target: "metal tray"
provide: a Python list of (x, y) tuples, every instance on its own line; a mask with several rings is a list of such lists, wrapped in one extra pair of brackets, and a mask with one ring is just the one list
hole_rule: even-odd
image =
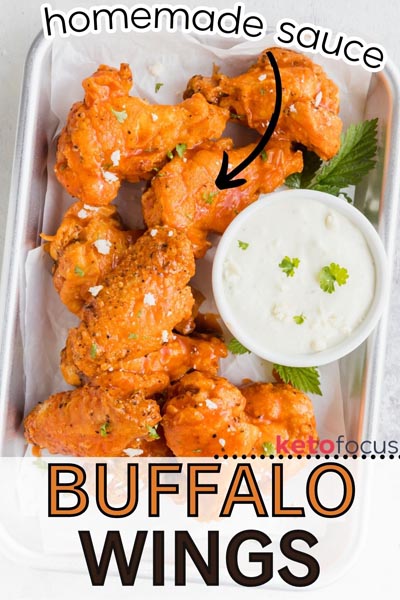
[[(44, 201), (47, 179), (46, 163), (48, 151), (47, 145), (48, 133), (54, 125), (49, 117), (50, 111), (51, 43), (40, 34), (33, 43), (26, 62), (13, 169), (0, 295), (0, 456), (24, 456), (25, 446), (21, 428), (24, 411), (24, 394), (25, 390), (21, 327), (24, 313), (25, 293), (24, 268), (27, 252), (39, 245)], [(365, 104), (365, 118), (379, 116), (382, 149), (377, 167), (356, 191), (354, 204), (363, 211), (377, 228), (382, 238), (389, 260), (389, 272), (392, 276), (400, 179), (400, 125), (399, 121), (400, 81), (393, 65), (388, 63), (384, 71), (373, 75)], [(377, 329), (368, 341), (350, 355), (340, 361), (340, 368), (346, 438), (354, 440), (374, 439), (379, 408), (381, 384), (384, 371), (388, 318), (388, 305)]]

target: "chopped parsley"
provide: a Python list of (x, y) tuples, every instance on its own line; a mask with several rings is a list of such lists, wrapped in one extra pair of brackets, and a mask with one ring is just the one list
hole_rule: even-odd
[(74, 273), (80, 277), (84, 277), (85, 273), (83, 269), (80, 267), (76, 265), (74, 269)]
[(260, 154), (262, 161), (266, 161), (268, 157), (268, 155), (265, 149), (260, 153)]
[(128, 338), (129, 339), (137, 339), (138, 337), (139, 336), (135, 333), (129, 333)]
[(157, 428), (158, 424), (154, 427), (147, 425), (148, 434), (151, 439), (155, 440), (160, 439), (160, 437), (157, 432)]
[(177, 144), (176, 147), (176, 151), (179, 157), (182, 158), (187, 148), (187, 145), (184, 143), (180, 144)]
[(286, 273), (287, 277), (293, 277), (295, 273), (295, 269), (298, 268), (298, 267), (300, 263), (300, 259), (296, 258), (290, 258), (289, 256), (285, 256), (279, 264), (278, 266), (281, 268), (284, 273)]
[(114, 114), (117, 119), (119, 123), (123, 123), (127, 118), (128, 116), (126, 110), (118, 111), (117, 111), (112, 108), (111, 109), (112, 113)]
[(251, 351), (249, 350), (239, 342), (236, 338), (232, 338), (228, 344), (227, 347), (229, 351), (230, 352), (235, 355), (242, 355), (247, 353), (251, 353)]
[(92, 344), (90, 348), (90, 357), (93, 359), (95, 359), (97, 355), (97, 345), (93, 343)]
[(320, 387), (320, 377), (318, 369), (315, 367), (291, 367), (275, 364), (274, 363), (273, 369), (281, 380), (285, 383), (290, 383), (293, 387), (306, 393), (312, 393), (323, 396)]
[(262, 446), (264, 454), (267, 455), (273, 455), (276, 453), (276, 449), (275, 445), (271, 442), (263, 442)]
[(158, 82), (155, 85), (155, 93), (158, 93), (160, 90), (163, 85), (164, 87), (164, 83)]
[(346, 268), (342, 267), (335, 263), (332, 263), (328, 266), (323, 267), (319, 275), (319, 279), (320, 287), (323, 291), (332, 294), (335, 290), (335, 282), (340, 286), (345, 285), (349, 277), (348, 272)]
[(205, 192), (202, 194), (202, 198), (206, 204), (211, 205), (213, 202), (214, 197), (218, 195), (218, 192)]
[(171, 161), (173, 158), (173, 153), (171, 150), (167, 152), (167, 159), (168, 157)]
[(303, 313), (302, 314), (293, 316), (293, 319), (296, 324), (299, 325), (303, 324), (306, 319), (306, 318)]
[(110, 426), (110, 422), (108, 421), (104, 422), (99, 429), (100, 434), (102, 437), (106, 437), (108, 435)]
[(239, 115), (235, 113), (230, 112), (232, 113), (230, 113), (230, 118), (232, 119), (243, 120), (245, 119), (245, 115)]
[(260, 93), (263, 97), (264, 96), (266, 92), (265, 88), (261, 87), (263, 88), (260, 88)]
[(245, 250), (249, 247), (249, 243), (241, 241), (242, 240), (238, 240), (238, 245), (240, 249)]

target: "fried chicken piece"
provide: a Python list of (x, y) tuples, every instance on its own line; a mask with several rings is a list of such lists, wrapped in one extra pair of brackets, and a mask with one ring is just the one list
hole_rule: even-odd
[(143, 232), (139, 231), (125, 231), (121, 222), (117, 210), (114, 206), (92, 207), (76, 201), (67, 211), (55, 235), (44, 235), (40, 236), (46, 241), (45, 249), (55, 261), (53, 276), (54, 285), (62, 301), (72, 313), (80, 315), (83, 306), (91, 300), (101, 289), (99, 285), (107, 274), (116, 267), (129, 248)]
[(142, 357), (160, 348), (171, 336), (175, 325), (190, 317), (194, 300), (188, 282), (193, 275), (195, 269), (193, 253), (190, 242), (184, 233), (164, 227), (156, 227), (141, 236), (119, 264), (103, 281), (103, 290), (83, 309), (81, 324), (76, 328), (70, 330), (62, 358), (62, 370), (66, 380), (72, 382), (83, 374), (90, 378), (102, 372), (120, 369), (120, 362)]
[(229, 117), (229, 111), (209, 104), (200, 93), (177, 105), (152, 105), (142, 99), (128, 95), (133, 82), (130, 67), (122, 63), (119, 70), (103, 65), (91, 76), (83, 81), (85, 96), (83, 101), (75, 103), (70, 111), (67, 122), (59, 137), (55, 170), (57, 178), (70, 194), (89, 204), (106, 205), (116, 197), (122, 179), (134, 182), (151, 178), (167, 159), (167, 153), (172, 152), (177, 145), (183, 144), (190, 148), (205, 140), (220, 137)]
[(85, 386), (75, 390), (54, 394), (43, 403), (37, 405), (25, 419), (25, 436), (27, 441), (41, 448), (47, 448), (51, 453), (78, 456), (122, 456), (126, 448), (138, 448), (143, 439), (151, 443), (153, 428), (157, 425), (161, 418), (158, 404), (154, 400), (146, 399), (141, 391), (125, 397), (115, 390), (90, 386)]
[(229, 150), (229, 161), (234, 167), (243, 161), (254, 148), (255, 144), (232, 150), (232, 141), (228, 139), (205, 143), (185, 153), (185, 161), (177, 157), (165, 165), (157, 177), (152, 180), (151, 187), (142, 195), (142, 205), (145, 221), (148, 227), (164, 224), (185, 231), (192, 243), (196, 258), (203, 257), (210, 245), (206, 237), (210, 231), (222, 234), (237, 214), (258, 198), (260, 194), (270, 192), (283, 183), (288, 175), (302, 170), (303, 166), (302, 152), (293, 150), (289, 141), (275, 138), (269, 142), (265, 151), (250, 164), (242, 173), (247, 183), (239, 187), (219, 191), (215, 184), (215, 180), (220, 170), (223, 150)]
[[(206, 334), (197, 336), (190, 336), (172, 335), (170, 340), (159, 349), (143, 357), (121, 361), (119, 369), (100, 373), (91, 380), (92, 384), (101, 387), (118, 388), (123, 394), (129, 394), (136, 390), (141, 390), (148, 396), (161, 392), (169, 386), (170, 382), (174, 382), (181, 378), (184, 374), (193, 369), (208, 372), (216, 376), (219, 366), (219, 359), (227, 356), (226, 344), (217, 338)], [(81, 376), (83, 380), (68, 382), (73, 385), (79, 385), (86, 382), (85, 377)]]
[[(254, 383), (240, 388), (241, 392), (246, 399), (246, 405), (245, 412), (250, 422), (257, 426), (261, 434), (252, 450), (253, 454), (263, 454), (272, 452), (268, 449), (268, 443), (276, 446), (278, 435), (282, 442), (289, 440), (287, 444), (291, 454), (307, 454), (307, 445), (310, 437), (314, 440), (318, 439), (312, 402), (307, 395), (288, 384), (282, 383)], [(291, 446), (297, 439), (305, 443), (305, 449), (301, 451)]]
[(169, 398), (164, 406), (162, 424), (167, 443), (176, 456), (212, 456), (218, 454), (249, 454), (251, 450), (257, 443), (260, 433), (257, 427), (247, 422), (244, 412), (246, 401), (240, 390), (223, 378), (213, 376), (195, 371), (185, 376), (169, 390)]
[[(339, 151), (342, 123), (339, 117), (339, 95), (337, 85), (329, 79), (322, 68), (306, 56), (290, 50), (275, 47), (270, 49), (278, 63), (282, 84), (282, 107), (276, 131), (293, 142), (297, 142), (312, 150), (324, 160), (332, 158)], [(189, 98), (200, 92), (212, 104), (229, 109), (232, 118), (257, 130), (261, 135), (265, 132), (272, 115), (275, 103), (275, 83), (273, 71), (265, 50), (247, 72), (231, 78), (222, 74), (216, 68), (211, 78), (198, 75), (191, 78), (184, 94), (184, 98)]]

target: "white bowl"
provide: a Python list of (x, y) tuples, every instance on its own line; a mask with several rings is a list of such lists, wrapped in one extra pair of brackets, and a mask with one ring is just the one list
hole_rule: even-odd
[[(259, 200), (252, 204), (239, 214), (229, 226), (223, 235), (217, 248), (213, 264), (212, 281), (214, 297), (220, 314), (226, 325), (233, 335), (247, 348), (262, 358), (271, 362), (287, 366), (299, 367), (320, 366), (334, 361), (348, 354), (360, 345), (370, 334), (377, 324), (384, 309), (388, 291), (387, 258), (380, 238), (373, 226), (361, 212), (343, 199), (321, 192), (309, 190), (286, 190), (281, 192), (275, 192), (261, 196)], [(369, 248), (375, 267), (375, 289), (373, 298), (365, 318), (346, 338), (335, 345), (317, 352), (307, 353), (286, 353), (278, 352), (272, 347), (268, 347), (268, 343), (253, 339), (245, 329), (238, 316), (227, 302), (225, 297), (223, 281), (223, 269), (225, 260), (234, 239), (237, 239), (237, 233), (250, 216), (259, 213), (260, 221), (268, 218), (269, 207), (290, 196), (293, 200), (297, 198), (308, 199), (321, 202), (326, 206), (344, 215), (363, 235)]]

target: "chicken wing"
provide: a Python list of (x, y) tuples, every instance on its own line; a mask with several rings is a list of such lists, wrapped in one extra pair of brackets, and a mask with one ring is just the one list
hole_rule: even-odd
[(288, 175), (303, 170), (302, 152), (291, 149), (291, 143), (286, 140), (272, 139), (264, 152), (241, 173), (248, 182), (242, 186), (219, 191), (215, 185), (215, 180), (220, 170), (223, 150), (229, 150), (229, 160), (233, 168), (247, 157), (253, 149), (255, 144), (232, 150), (232, 141), (228, 139), (201, 144), (194, 149), (186, 152), (184, 159), (176, 157), (164, 166), (158, 175), (153, 179), (150, 188), (142, 195), (142, 205), (145, 221), (148, 227), (165, 224), (185, 231), (192, 243), (196, 258), (202, 258), (211, 244), (206, 240), (209, 232), (223, 233), (237, 214), (258, 198), (260, 194), (270, 192), (283, 183)]
[(190, 317), (194, 300), (188, 282), (194, 273), (194, 257), (190, 242), (184, 233), (164, 227), (156, 227), (141, 236), (116, 268), (103, 279), (103, 290), (84, 308), (80, 325), (69, 332), (62, 360), (62, 369), (67, 381), (72, 381), (83, 374), (90, 379), (102, 372), (118, 369), (120, 361), (142, 357), (158, 349), (169, 339), (176, 324)]
[(260, 433), (257, 427), (247, 421), (244, 412), (246, 400), (239, 390), (225, 379), (220, 377), (213, 377), (196, 371), (185, 376), (169, 390), (169, 398), (164, 406), (162, 424), (167, 444), (176, 456), (212, 456), (218, 454), (249, 454), (251, 450), (257, 443)]
[(28, 442), (42, 448), (47, 448), (51, 453), (79, 456), (121, 456), (126, 448), (138, 448), (143, 440), (149, 442), (156, 437), (155, 429), (161, 418), (158, 404), (154, 400), (146, 399), (141, 391), (126, 397), (114, 390), (90, 386), (85, 386), (75, 390), (52, 395), (43, 403), (37, 405), (25, 419), (25, 436)]
[(76, 202), (68, 209), (63, 218), (62, 222), (54, 236), (42, 234), (42, 238), (46, 241), (45, 248), (55, 262), (53, 273), (53, 281), (62, 301), (72, 313), (80, 315), (83, 306), (101, 291), (101, 282), (108, 273), (115, 268), (130, 247), (143, 232), (139, 231), (127, 231), (123, 228), (115, 206), (92, 207), (81, 202)]
[[(210, 335), (190, 336), (172, 335), (171, 340), (167, 342), (159, 349), (143, 357), (122, 361), (118, 370), (108, 371), (95, 376), (91, 381), (92, 384), (101, 387), (117, 388), (126, 395), (140, 389), (148, 396), (161, 392), (166, 389), (171, 382), (175, 382), (190, 370), (198, 370), (217, 375), (219, 364), (219, 359), (227, 356), (227, 350), (225, 344), (219, 339)], [(68, 383), (80, 385), (81, 381), (76, 380)]]
[(171, 106), (152, 105), (137, 97), (128, 96), (133, 80), (128, 64), (121, 64), (119, 70), (103, 65), (91, 76), (83, 81), (85, 96), (83, 101), (75, 103), (71, 109), (67, 122), (59, 138), (55, 171), (57, 178), (70, 194), (89, 204), (106, 205), (116, 197), (121, 181), (125, 179), (132, 182), (150, 178), (167, 161), (167, 155), (177, 146), (190, 148), (205, 140), (220, 137), (229, 117), (229, 111), (209, 104), (200, 93), (180, 104)]
[[(258, 427), (261, 434), (252, 450), (253, 454), (261, 454), (270, 453), (269, 444), (276, 446), (278, 435), (282, 443), (288, 439), (287, 446), (292, 454), (308, 453), (306, 449), (310, 437), (314, 440), (318, 439), (312, 402), (304, 393), (285, 383), (254, 383), (240, 388), (241, 392), (246, 399), (246, 405), (245, 412), (250, 422)], [(298, 446), (292, 449), (292, 445), (297, 439), (304, 443), (304, 450), (299, 452)]]
[[(282, 108), (276, 131), (292, 141), (300, 143), (317, 154), (324, 160), (332, 158), (339, 151), (342, 123), (339, 117), (339, 95), (337, 86), (327, 77), (323, 69), (307, 57), (294, 51), (280, 48), (271, 48), (279, 68), (282, 84)], [(200, 92), (212, 104), (229, 109), (232, 118), (257, 130), (261, 135), (265, 132), (274, 109), (275, 99), (275, 82), (272, 68), (265, 50), (248, 71), (236, 77), (229, 77), (222, 74), (216, 68), (210, 78), (197, 75), (191, 78), (184, 94), (184, 98), (189, 98)]]

